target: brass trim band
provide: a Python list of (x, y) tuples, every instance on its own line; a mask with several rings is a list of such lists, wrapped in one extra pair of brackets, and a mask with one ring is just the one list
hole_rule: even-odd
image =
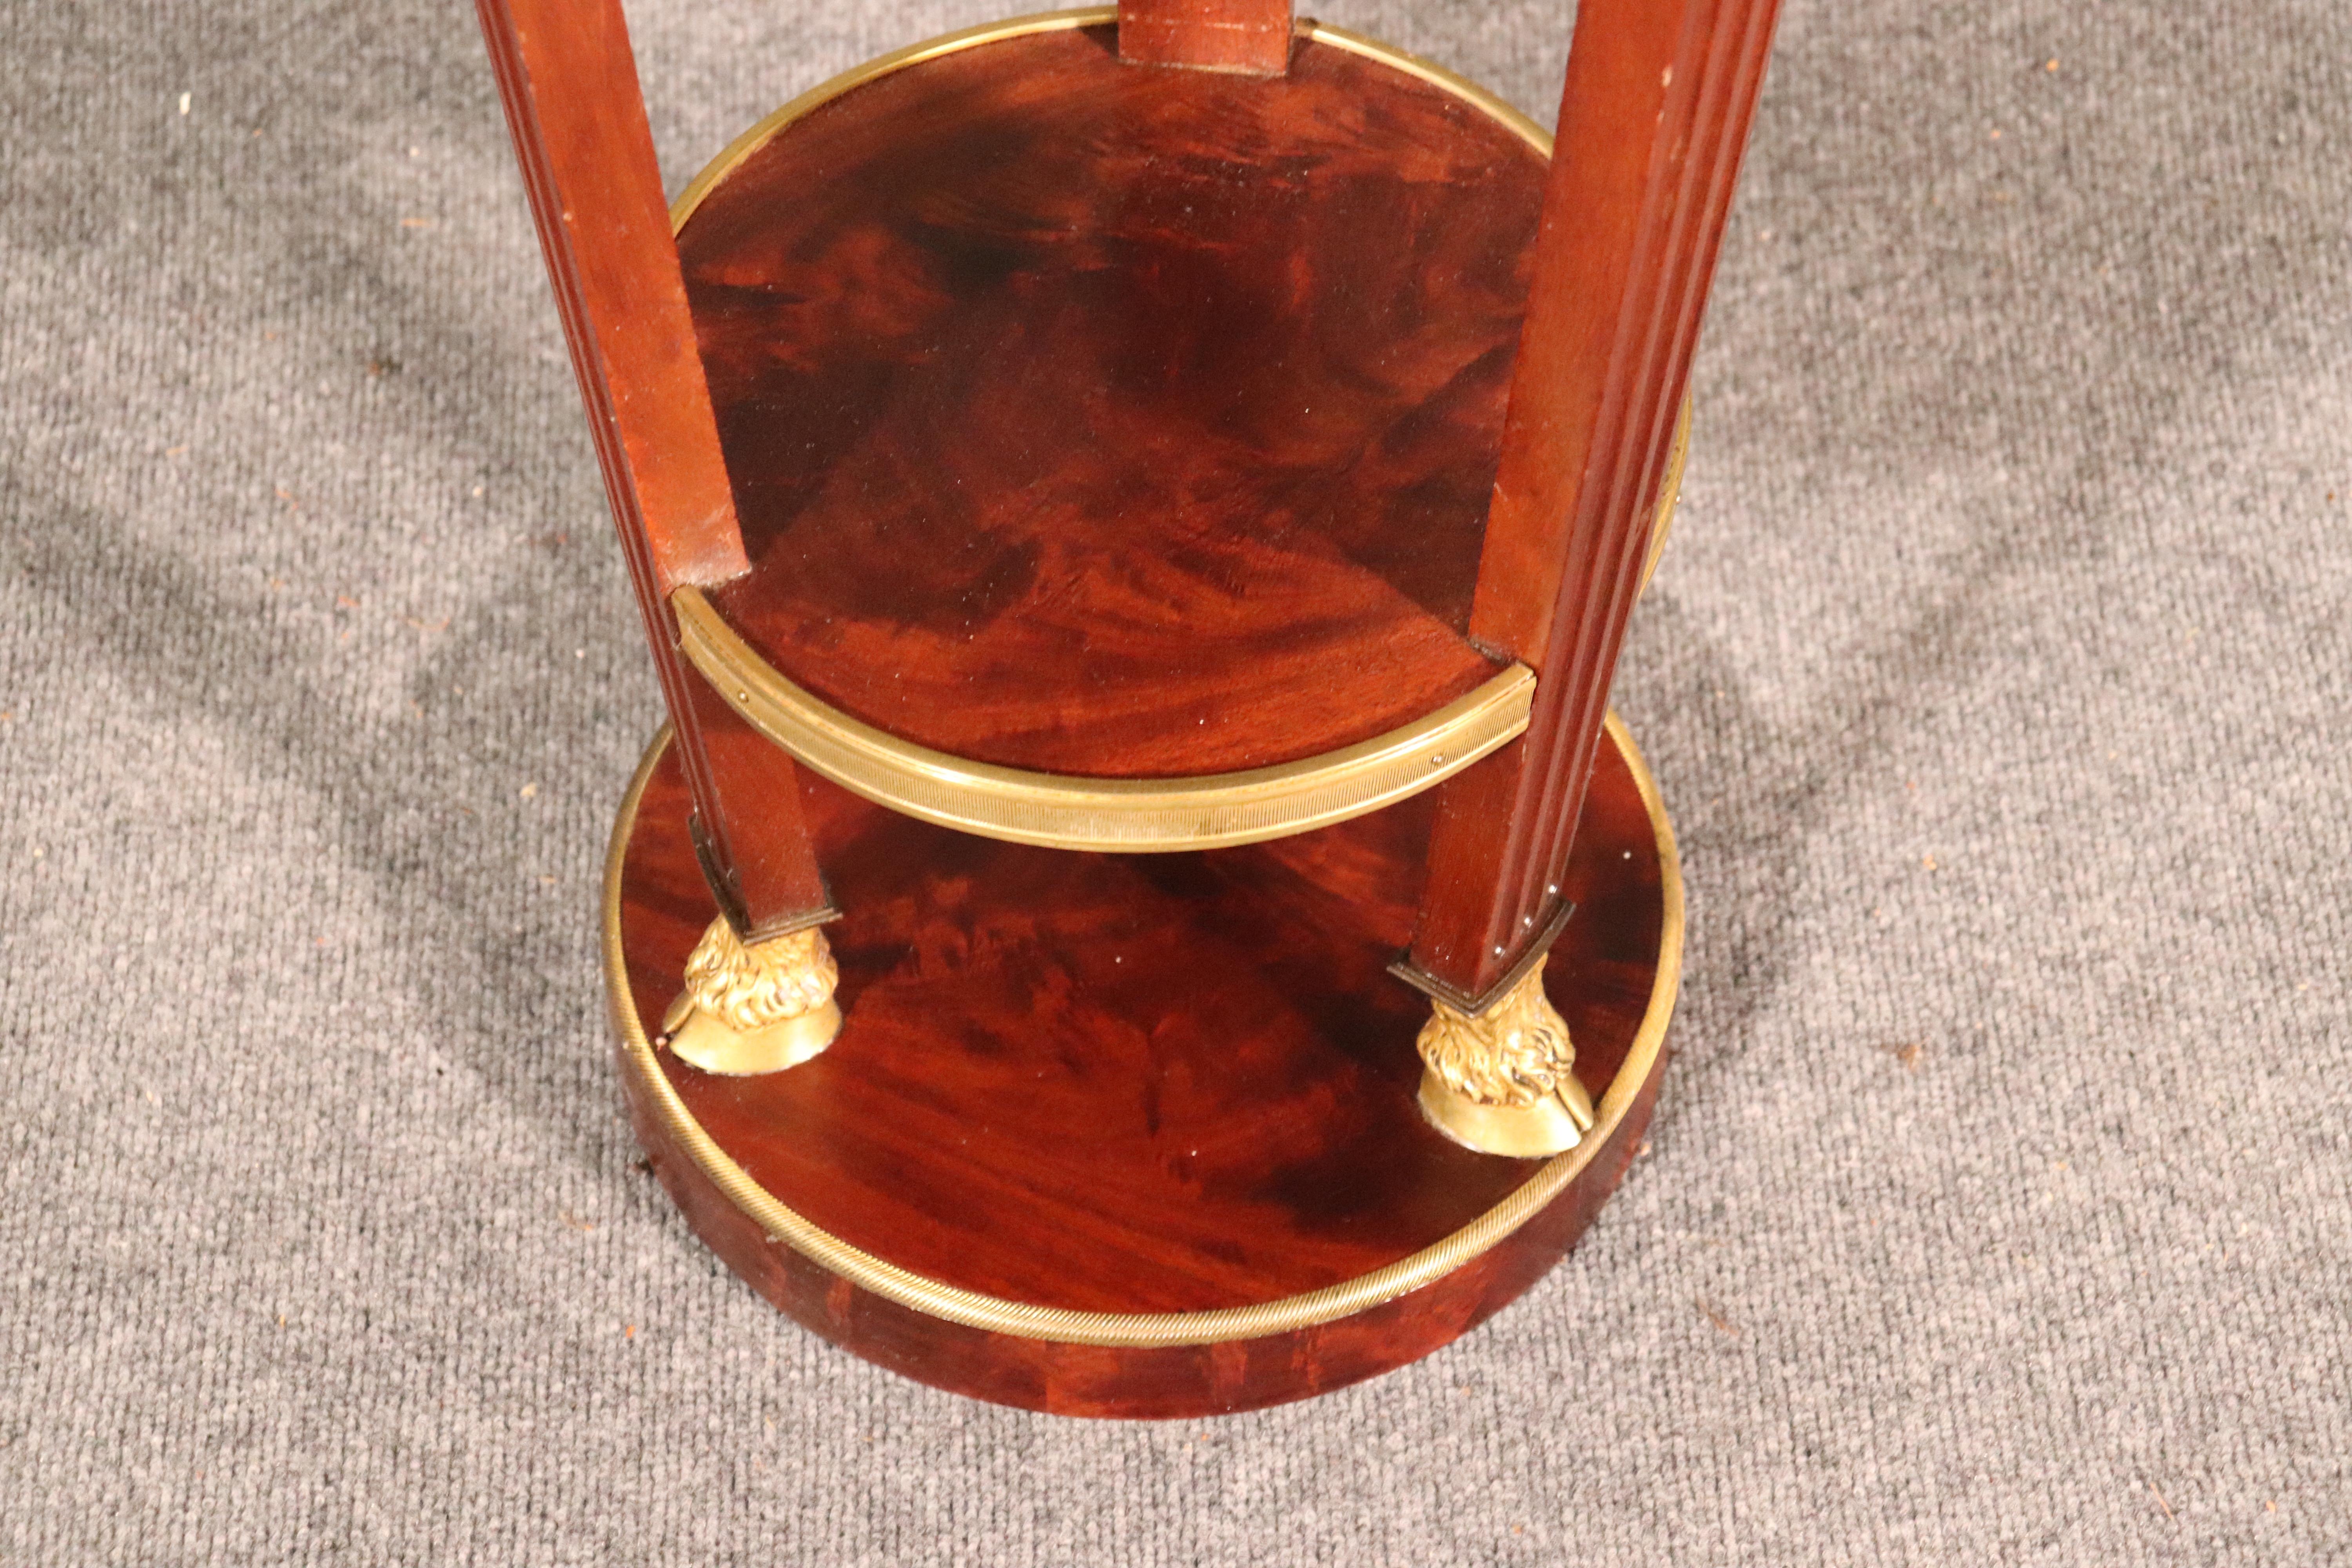
[(1309, 830), (1378, 809), (1456, 773), (1525, 731), (1535, 687), (1533, 671), (1516, 664), (1423, 719), (1355, 745), (1262, 769), (1164, 780), (1094, 779), (1031, 772), (964, 760), (891, 736), (826, 704), (774, 669), (730, 626), (698, 590), (684, 585), (671, 595), (684, 653), (728, 703), (760, 733), (820, 774), (882, 805), (937, 825), (994, 838), (1054, 847), (1142, 852), (1191, 850), (1256, 842)]
[(875, 79), (902, 68), (963, 49), (1032, 34), (1079, 28), (1116, 22), (1116, 6), (1101, 6), (1028, 15), (967, 27), (880, 55), (830, 79), (788, 101), (737, 137), (692, 179), (670, 207), (673, 232), (679, 230), (706, 196), (737, 166), (782, 129), (825, 103)]
[[(1482, 86), (1439, 65), (1353, 31), (1310, 20), (1301, 20), (1297, 26), (1297, 36), (1381, 62), (1435, 87), (1486, 114), (1549, 160), (1554, 150), (1554, 135), (1517, 108)], [(1116, 19), (1115, 7), (1099, 13), (1105, 20)]]
[(1229, 1342), (1279, 1334), (1353, 1315), (1433, 1282), (1507, 1238), (1559, 1196), (1610, 1142), (1655, 1067), (1679, 988), (1685, 908), (1675, 841), (1653, 780), (1620, 720), (1612, 712), (1607, 731), (1629, 766), (1650, 817), (1660, 861), (1663, 907), (1658, 961), (1648, 1005), (1629, 1051), (1599, 1103), (1592, 1130), (1575, 1149), (1549, 1160), (1523, 1184), (1469, 1226), (1393, 1264), (1322, 1289), (1247, 1306), (1188, 1312), (1127, 1314), (1060, 1309), (997, 1298), (948, 1285), (887, 1262), (829, 1234), (761, 1188), (713, 1142), (679, 1099), (656, 1059), (629, 991), (621, 923), (621, 891), (627, 848), (644, 791), (671, 737), (666, 727), (647, 750), (619, 810), (607, 858), (604, 886), (603, 947), (608, 1001), (624, 1042), (623, 1060), (672, 1137), (727, 1199), (780, 1242), (842, 1279), (900, 1306), (963, 1326), (1029, 1339), (1102, 1346), (1165, 1347)]
[(1687, 390), (1676, 422), (1654, 518), (1637, 595), (1644, 594), (1657, 569), (1674, 520), (1689, 451), (1694, 403)]

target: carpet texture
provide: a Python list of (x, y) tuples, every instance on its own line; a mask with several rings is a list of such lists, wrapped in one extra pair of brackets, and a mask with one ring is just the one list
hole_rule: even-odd
[[(2153, 6), (1790, 0), (1696, 372), (1697, 438), (1677, 531), (1626, 654), (1616, 693), (1675, 812), (1692, 899), (1688, 973), (1652, 1145), (1577, 1256), (1487, 1327), (1418, 1366), (1304, 1406), (1177, 1426), (1074, 1423), (965, 1403), (879, 1373), (786, 1323), (712, 1261), (645, 1175), (618, 1110), (594, 969), (595, 886), (609, 816), (658, 708), (470, 8), (239, 0), (11, 1), (0, 17), (0, 1563), (2295, 1563), (2352, 1561), (2352, 15), (2333, 0)], [(640, 0), (637, 47), (672, 188), (758, 114), (861, 58), (992, 14), (969, 0), (705, 6)], [(1549, 111), (1566, 46), (1564, 5), (1384, 2), (1328, 11)]]

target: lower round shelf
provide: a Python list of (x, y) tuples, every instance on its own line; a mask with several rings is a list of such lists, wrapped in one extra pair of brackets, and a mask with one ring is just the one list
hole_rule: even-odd
[(1486, 1156), (1451, 1143), (1421, 1118), (1413, 1037), (1428, 1005), (1383, 970), (1409, 937), (1429, 827), (1427, 796), (1317, 833), (1238, 848), (1152, 857), (1077, 853), (971, 837), (895, 815), (812, 777), (803, 802), (844, 920), (830, 929), (846, 1023), (834, 1047), (810, 1063), (760, 1079), (709, 1077), (661, 1049), (655, 1034), (712, 908), (688, 839), (687, 794), (665, 735), (646, 754), (618, 816), (604, 887), (605, 966), (632, 1121), (658, 1176), (700, 1237), (761, 1294), (811, 1330), (876, 1363), (944, 1389), (1031, 1409), (1096, 1416), (1179, 1417), (1249, 1409), (1308, 1396), (1393, 1369), (1446, 1344), (1516, 1298), (1566, 1253), (1621, 1178), (1650, 1118), (1680, 965), (1681, 892), (1671, 831), (1637, 753), (1613, 718), (1563, 891), (1579, 908), (1553, 951), (1547, 990), (1570, 1026), (1600, 1123), (1579, 1149), (1543, 1162)]

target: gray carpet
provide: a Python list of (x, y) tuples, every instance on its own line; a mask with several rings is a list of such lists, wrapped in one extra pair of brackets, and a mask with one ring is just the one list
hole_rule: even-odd
[[(0, 1563), (2318, 1563), (2352, 1561), (2352, 176), (2351, 16), (2335, 0), (2135, 6), (1790, 2), (1696, 375), (1699, 434), (1677, 533), (1627, 653), (1617, 692), (1677, 816), (1691, 887), (1691, 963), (1653, 1145), (1578, 1256), (1488, 1327), (1420, 1365), (1306, 1406), (1178, 1426), (1073, 1423), (964, 1403), (876, 1372), (784, 1322), (716, 1265), (632, 1162), (600, 1020), (592, 920), (605, 826), (657, 708), (470, 8), (223, 0), (10, 1), (0, 19)], [(992, 13), (973, 3), (644, 4), (638, 45), (673, 184), (766, 108), (862, 57)], [(1565, 45), (1564, 5), (1384, 3), (1330, 10), (1549, 110)]]

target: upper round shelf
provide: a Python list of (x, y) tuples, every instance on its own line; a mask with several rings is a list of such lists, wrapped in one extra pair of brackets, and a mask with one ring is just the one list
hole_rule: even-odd
[[(1429, 784), (1519, 732), (1529, 679), (1465, 638), (1549, 153), (1544, 132), (1497, 100), (1436, 68), (1339, 30), (1303, 23), (1289, 72), (1276, 79), (1120, 64), (1108, 9), (1004, 22), (887, 56), (789, 104), (729, 148), (688, 190), (674, 213), (681, 260), (752, 572), (698, 603), (688, 650), (727, 698), (822, 772), (902, 808), (914, 792), (1036, 784), (1050, 805), (1022, 833), (959, 807), (917, 814), (1033, 842), (1121, 843), (1049, 802), (1093, 784), (1184, 816), (1183, 795), (1270, 781), (1298, 807), (1258, 802), (1244, 837), (1270, 837), (1396, 798), (1396, 769), (1375, 789), (1364, 757), (1448, 735), (1401, 793)], [(858, 777), (814, 754), (783, 711), (868, 741)], [(782, 697), (751, 714), (754, 685)]]

